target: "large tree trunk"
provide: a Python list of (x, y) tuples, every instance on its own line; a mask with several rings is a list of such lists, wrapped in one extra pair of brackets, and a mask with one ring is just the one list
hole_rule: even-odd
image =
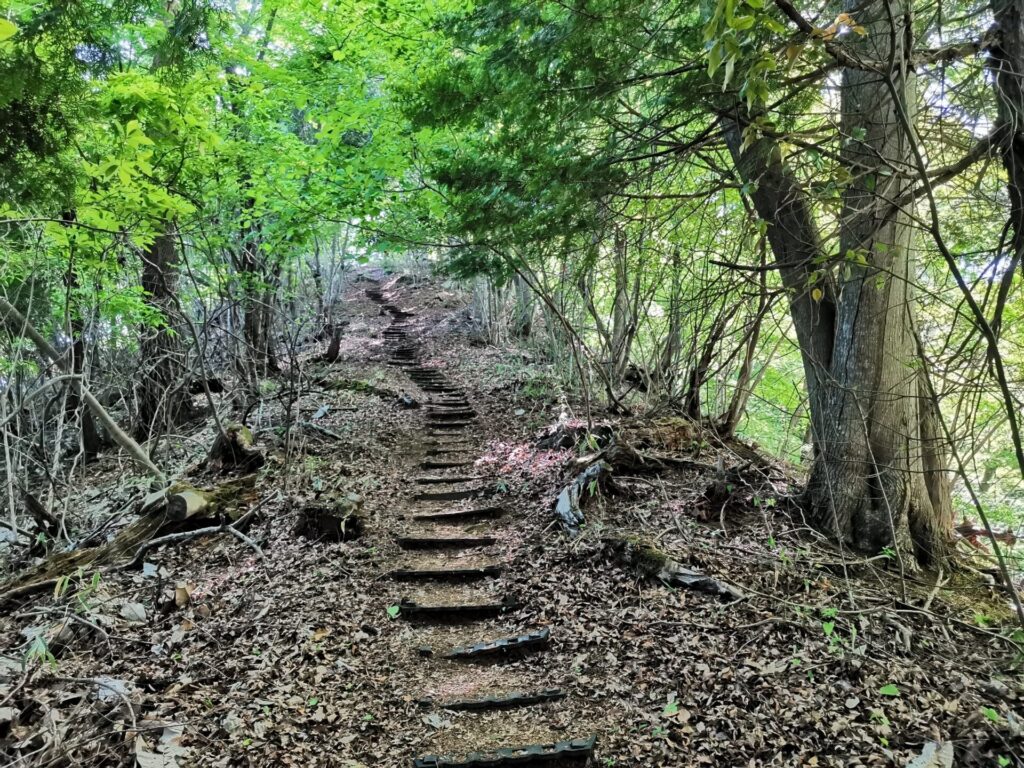
[(815, 459), (805, 501), (813, 524), (859, 551), (874, 552), (890, 547), (925, 565), (943, 558), (951, 517), (946, 458), (933, 398), (920, 390), (919, 358), (913, 335), (911, 221), (906, 211), (893, 211), (889, 201), (904, 197), (913, 179), (912, 147), (898, 117), (901, 108), (913, 119), (913, 74), (908, 62), (911, 48), (908, 6), (903, 3), (887, 6), (885, 0), (871, 0), (848, 10), (868, 33), (845, 44), (860, 47), (868, 60), (895, 61), (893, 94), (879, 73), (847, 69), (843, 77), (841, 131), (844, 138), (844, 161), (853, 178), (845, 193), (840, 236), (840, 253), (846, 257), (838, 289), (818, 271), (823, 260), (819, 236), (806, 196), (784, 163), (775, 140), (764, 136), (741, 152), (741, 119), (725, 121), (727, 141), (742, 177), (756, 183), (752, 197), (758, 212), (768, 223), (767, 235), (790, 300), (807, 378)]
[(815, 434), (823, 434), (827, 418), (826, 383), (831, 362), (836, 308), (834, 287), (830, 279), (819, 272), (823, 254), (819, 232), (804, 189), (784, 162), (781, 149), (775, 138), (762, 135), (743, 150), (742, 126), (749, 122), (737, 107), (737, 115), (723, 119), (725, 139), (738, 171), (745, 182), (752, 184), (751, 198), (759, 215), (767, 224), (766, 234), (790, 302), (790, 311), (798, 340), (811, 407), (812, 428)]
[(176, 307), (178, 276), (178, 257), (173, 223), (166, 222), (163, 230), (146, 250), (143, 256), (142, 285), (148, 306), (160, 313), (165, 323), (158, 328), (144, 328), (141, 342), (142, 371), (137, 390), (139, 409), (136, 433), (142, 439), (158, 435), (178, 424), (190, 414), (184, 351), (171, 323)]
[(845, 193), (840, 232), (840, 252), (850, 261), (838, 302), (830, 372), (825, 389), (828, 418), (816, 434), (819, 450), (808, 489), (810, 512), (817, 525), (861, 551), (877, 551), (887, 547), (916, 555), (918, 562), (929, 563), (943, 556), (944, 538), (941, 522), (949, 516), (949, 495), (928, 485), (945, 476), (945, 461), (932, 420), (929, 397), (922, 397), (912, 319), (912, 225), (908, 212), (893, 209), (888, 201), (904, 198), (913, 182), (911, 139), (900, 125), (900, 110), (913, 119), (915, 95), (911, 62), (910, 8), (904, 2), (887, 9), (886, 0), (873, 0), (850, 11), (868, 31), (860, 41), (850, 41), (875, 61), (894, 61), (891, 90), (877, 73), (848, 69), (843, 74), (841, 129), (844, 137), (843, 159), (853, 178)]

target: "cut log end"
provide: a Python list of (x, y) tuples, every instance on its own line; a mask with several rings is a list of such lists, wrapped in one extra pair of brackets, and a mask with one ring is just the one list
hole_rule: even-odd
[(300, 511), (295, 530), (296, 535), (304, 536), (311, 539), (322, 539), (338, 542), (349, 541), (362, 537), (366, 527), (366, 517), (362, 509), (362, 499), (354, 494), (343, 497), (326, 497), (305, 505)]
[(225, 472), (235, 471), (252, 472), (263, 466), (265, 459), (262, 453), (253, 447), (253, 436), (251, 430), (243, 424), (237, 423), (231, 423), (226, 426), (224, 432), (218, 434), (211, 449), (209, 456), (209, 466), (216, 471)]

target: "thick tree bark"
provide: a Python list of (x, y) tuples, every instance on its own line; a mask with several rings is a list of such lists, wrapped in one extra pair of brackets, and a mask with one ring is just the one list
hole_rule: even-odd
[(933, 399), (920, 389), (920, 361), (912, 333), (912, 225), (908, 212), (892, 209), (890, 200), (905, 198), (914, 178), (911, 140), (900, 127), (898, 108), (914, 115), (910, 9), (905, 3), (870, 0), (848, 10), (868, 34), (845, 44), (860, 47), (869, 60), (895, 62), (890, 74), (844, 69), (842, 95), (843, 160), (853, 179), (846, 190), (840, 228), (841, 280), (838, 291), (822, 275), (823, 252), (806, 195), (786, 167), (774, 140), (763, 136), (741, 152), (740, 120), (726, 121), (727, 139), (741, 176), (757, 185), (752, 197), (759, 214), (768, 222), (767, 235), (787, 291), (806, 370), (815, 458), (805, 500), (811, 522), (859, 551), (876, 552), (889, 547), (925, 565), (944, 557), (951, 515), (946, 456)]
[(762, 135), (742, 150), (744, 114), (723, 118), (726, 142), (741, 178), (754, 186), (751, 197), (758, 214), (767, 224), (766, 234), (790, 302), (790, 310), (799, 344), (811, 407), (813, 432), (822, 435), (827, 417), (826, 384), (831, 361), (836, 309), (832, 283), (821, 270), (824, 254), (817, 225), (804, 189), (783, 161), (781, 149), (774, 138)]
[(171, 324), (175, 309), (178, 278), (178, 257), (173, 224), (167, 221), (164, 229), (146, 250), (143, 257), (142, 284), (147, 305), (164, 316), (164, 324), (158, 328), (144, 328), (141, 342), (142, 374), (137, 390), (139, 409), (136, 433), (140, 440), (164, 433), (187, 417), (190, 413), (187, 376), (183, 350)]
[(926, 564), (943, 557), (946, 520), (949, 516), (948, 492), (928, 486), (945, 477), (945, 460), (929, 399), (919, 389), (920, 368), (912, 322), (912, 224), (908, 212), (892, 209), (888, 201), (903, 198), (914, 181), (911, 139), (900, 126), (899, 109), (912, 116), (915, 100), (911, 56), (910, 10), (906, 3), (872, 0), (849, 10), (868, 31), (856, 45), (875, 61), (894, 61), (891, 90), (879, 73), (848, 69), (843, 74), (841, 127), (844, 137), (843, 159), (853, 178), (845, 193), (840, 228), (840, 253), (846, 256), (849, 277), (844, 280), (837, 307), (834, 344), (825, 403), (829, 417), (817, 434), (819, 450), (808, 489), (810, 512), (817, 525), (862, 551), (877, 551), (889, 546)]

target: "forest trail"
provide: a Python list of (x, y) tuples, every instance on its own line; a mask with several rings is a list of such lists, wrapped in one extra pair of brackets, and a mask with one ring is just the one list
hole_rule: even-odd
[[(908, 580), (901, 598), (897, 572), (881, 559), (854, 560), (813, 541), (783, 507), (789, 477), (745, 448), (711, 445), (684, 419), (609, 419), (591, 434), (616, 434), (619, 456), (661, 455), (666, 461), (616, 468), (612, 484), (585, 489), (584, 523), (574, 537), (563, 534), (555, 510), (560, 491), (598, 456), (616, 456), (551, 440), (584, 430), (571, 397), (529, 384), (544, 372), (521, 346), (489, 346), (476, 335), (464, 295), (439, 281), (367, 272), (351, 275), (334, 317), (345, 329), (336, 361), (325, 361), (321, 343), (306, 345), (246, 420), (266, 461), (243, 500), (253, 519), (247, 541), (215, 534), (150, 549), (141, 568), (71, 574), (62, 593), (40, 592), (0, 616), (0, 758), (13, 765), (137, 765), (147, 768), (254, 766), (427, 768), (588, 764), (605, 768), (680, 766), (898, 766), (955, 742), (959, 766), (993, 765), (989, 757), (1017, 755), (1022, 689), (1008, 657), (1013, 642), (983, 624), (984, 611), (1006, 610), (998, 595)], [(92, 464), (77, 496), (109, 532), (131, 526), (147, 480), (132, 480), (113, 451)], [(212, 473), (204, 458), (216, 429), (208, 418), (192, 424), (178, 476), (201, 488), (235, 479)], [(634, 557), (652, 551), (730, 588), (712, 595)], [(316, 531), (302, 520), (356, 504), (360, 509), (356, 528)], [(728, 468), (725, 497), (716, 463)]]
[[(597, 737), (593, 734), (566, 739), (526, 721), (536, 717), (508, 715), (511, 710), (527, 710), (566, 699), (566, 691), (549, 683), (558, 676), (543, 653), (557, 627), (551, 625), (523, 627), (517, 613), (525, 604), (509, 585), (518, 582), (514, 570), (526, 562), (523, 540), (510, 544), (503, 560), (494, 555), (495, 544), (509, 539), (511, 530), (501, 522), (516, 511), (493, 503), (493, 479), (474, 472), (480, 434), (474, 434), (476, 414), (464, 390), (446, 378), (443, 365), (422, 365), (414, 313), (399, 309), (394, 298), (375, 288), (366, 291), (394, 320), (384, 334), (390, 348), (389, 364), (402, 368), (413, 384), (429, 398), (423, 401), (423, 450), (409, 483), (406, 503), (389, 523), (403, 552), (389, 576), (401, 585), (397, 617), (414, 625), (410, 635), (432, 696), (424, 693), (416, 702), (428, 714), (417, 727), (433, 723), (436, 737), (425, 740), (424, 747), (432, 752), (413, 761), (414, 768), (426, 768), (549, 764), (582, 765), (592, 758)], [(458, 724), (447, 731), (435, 727), (448, 711), (464, 713)], [(410, 599), (404, 584), (416, 583)], [(575, 720), (572, 727), (578, 733), (585, 725)]]

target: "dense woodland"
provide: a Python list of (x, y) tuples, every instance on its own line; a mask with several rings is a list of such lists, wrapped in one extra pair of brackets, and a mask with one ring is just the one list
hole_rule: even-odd
[(1024, 520), (1024, 1), (869, 0), (795, 5), (788, 0), (522, 2), (518, 0), (251, 0), (92, 0), (40, 2), (4, 0), (0, 12), (0, 412), (4, 552), (8, 575), (79, 547), (92, 522), (78, 513), (77, 490), (103, 457), (120, 456), (117, 483), (134, 482), (142, 495), (180, 480), (194, 453), (194, 424), (210, 424), (209, 445), (249, 451), (248, 425), (269, 407), (291, 409), (308, 380), (309, 350), (334, 363), (349, 329), (338, 308), (354, 277), (375, 269), (437, 280), (467, 295), (474, 332), (491, 347), (516, 350), (500, 362), (525, 394), (551, 398), (584, 426), (669, 416), (689, 419), (709, 441), (750, 446), (789, 472), (795, 484), (778, 506), (850, 557), (879, 557), (903, 577), (985, 569), (1024, 624), (1015, 589), (1023, 565), (1014, 545)]
[[(25, 492), (58, 509), (61, 493), (51, 481), (75, 471), (113, 437), (86, 404), (94, 393), (158, 465), (162, 439), (189, 415), (190, 395), (230, 369), (237, 407), (245, 412), (297, 343), (332, 335), (331, 307), (342, 272), (369, 259), (412, 257), (476, 284), (479, 314), (493, 338), (524, 336), (551, 365), (552, 385), (579, 389), (591, 409), (677, 411), (800, 463), (808, 472), (806, 512), (817, 526), (862, 552), (895, 551), (926, 567), (943, 562), (954, 521), (983, 515), (1013, 527), (1021, 515), (1019, 282), (1024, 241), (1024, 178), (1016, 117), (1024, 108), (1024, 22), (1015, 3), (965, 5), (869, 3), (844, 9), (724, 1), (701, 8), (680, 4), (477, 4), (129, 3), (9, 4), (2, 28), (4, 372), (8, 524), (19, 528)], [(32, 340), (31, 327), (53, 345), (54, 360)]]

